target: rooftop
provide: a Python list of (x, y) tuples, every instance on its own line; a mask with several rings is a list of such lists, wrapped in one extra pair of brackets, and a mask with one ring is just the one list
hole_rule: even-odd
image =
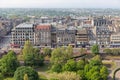
[(38, 25), (36, 28), (36, 29), (41, 30), (46, 29), (44, 30), (49, 30), (51, 27), (51, 25)]
[(15, 27), (18, 28), (32, 28), (33, 26), (33, 24), (31, 23), (22, 23), (17, 26)]

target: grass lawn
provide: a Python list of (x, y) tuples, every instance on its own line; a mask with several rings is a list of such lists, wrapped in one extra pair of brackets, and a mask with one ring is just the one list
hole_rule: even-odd
[(41, 80), (48, 80), (49, 79), (48, 76), (49, 78), (49, 73), (48, 73), (50, 69), (51, 64), (50, 66), (50, 64), (44, 64), (44, 66), (42, 66), (36, 69), (38, 73)]
[(115, 62), (110, 62), (112, 61), (108, 62), (105, 62), (104, 60), (103, 64), (108, 68), (111, 69), (115, 69), (116, 65)]

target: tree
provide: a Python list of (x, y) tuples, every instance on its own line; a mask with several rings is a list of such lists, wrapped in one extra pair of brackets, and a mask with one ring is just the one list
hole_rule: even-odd
[(76, 71), (76, 62), (72, 59), (70, 60), (66, 61), (68, 62), (63, 66), (63, 71)]
[(120, 50), (118, 49), (112, 49), (112, 55), (119, 55), (120, 54)]
[(42, 66), (44, 62), (44, 58), (43, 55), (40, 54), (40, 50), (38, 48), (34, 48), (34, 65), (38, 66)]
[(24, 80), (28, 80), (28, 75), (26, 73), (24, 76)]
[(22, 51), (23, 53), (25, 65), (32, 66), (38, 65), (37, 66), (43, 65), (44, 57), (38, 53), (40, 53), (40, 50), (37, 48), (33, 48), (32, 44), (28, 41), (26, 41), (24, 47)]
[(91, 59), (89, 63), (91, 67), (94, 66), (102, 66), (102, 61), (100, 56), (98, 55), (97, 55)]
[(110, 54), (112, 53), (112, 50), (110, 49), (105, 49), (102, 51), (109, 55)]
[(7, 75), (12, 76), (19, 65), (19, 61), (17, 59), (16, 55), (13, 51), (9, 51), (7, 55), (3, 56), (1, 60), (0, 61), (0, 70), (3, 75)]
[(79, 60), (76, 65), (77, 70), (83, 70), (85, 65), (85, 62), (83, 60)]
[(61, 64), (62, 65), (66, 63), (68, 59), (69, 60), (72, 56), (72, 50), (70, 49), (72, 49), (69, 45), (67, 48), (63, 47), (61, 48), (57, 48), (52, 51), (51, 58), (51, 63), (56, 64)]
[(24, 46), (23, 51), (22, 49), (24, 59), (25, 65), (29, 65), (32, 66), (34, 65), (34, 50), (32, 44), (28, 41), (26, 41)]
[[(54, 49), (52, 52), (50, 60), (52, 64), (52, 69), (54, 69), (51, 71), (54, 71), (55, 68), (56, 70), (56, 66), (58, 66), (59, 64), (59, 69), (63, 68), (61, 67), (60, 66), (63, 66), (67, 61), (68, 60), (72, 57), (72, 49), (71, 51), (72, 48), (70, 46), (66, 48), (65, 47), (59, 48)], [(61, 71), (63, 70), (58, 70)]]
[(61, 64), (56, 64), (54, 65), (53, 65), (51, 69), (53, 72), (57, 72), (58, 73), (62, 71), (62, 67)]
[(87, 80), (101, 80), (99, 71), (99, 67), (97, 66), (93, 67), (86, 73), (86, 76)]
[(48, 56), (52, 56), (51, 55), (52, 50), (49, 48), (45, 47), (43, 50), (44, 55)]
[[(92, 80), (102, 80), (100, 75), (99, 72), (95, 71), (97, 72), (92, 73), (91, 77), (90, 75), (91, 79)], [(107, 79), (106, 78), (106, 80), (107, 80)]]
[(65, 53), (65, 57), (69, 59), (71, 58), (73, 53), (73, 49), (72, 46), (68, 46), (66, 49)]
[(84, 68), (84, 72), (86, 75), (88, 71), (89, 73), (90, 68), (91, 69), (89, 64), (86, 64)]
[(62, 64), (64, 61), (64, 55), (63, 57), (64, 53), (62, 52), (64, 52), (61, 48), (57, 48), (53, 50), (51, 55), (51, 59), (50, 59), (52, 64)]
[(4, 78), (2, 74), (0, 72), (0, 80), (4, 80)]
[(107, 80), (108, 75), (108, 73), (109, 75), (108, 70), (106, 66), (102, 66), (101, 70), (100, 68), (100, 73), (102, 80)]
[(77, 73), (81, 78), (81, 80), (86, 80), (85, 75), (85, 74), (84, 70), (78, 70)]
[(25, 80), (23, 79), (26, 73), (28, 76), (28, 80), (39, 80), (39, 78), (38, 74), (33, 68), (29, 67), (21, 66), (20, 68), (19, 66), (15, 72), (14, 77), (15, 80)]
[(99, 46), (97, 45), (93, 45), (91, 49), (92, 53), (96, 55), (97, 54), (99, 54)]

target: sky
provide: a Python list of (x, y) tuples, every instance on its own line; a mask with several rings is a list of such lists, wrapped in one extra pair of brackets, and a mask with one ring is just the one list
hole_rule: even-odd
[(0, 0), (0, 8), (120, 8), (120, 0)]

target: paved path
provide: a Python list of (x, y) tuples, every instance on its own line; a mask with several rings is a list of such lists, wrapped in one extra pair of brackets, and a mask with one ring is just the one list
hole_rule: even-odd
[[(113, 74), (116, 69), (120, 68), (120, 60), (112, 60), (115, 62), (116, 66), (116, 68), (111, 71), (109, 75), (111, 77), (113, 77)], [(120, 80), (120, 69), (116, 74), (116, 76), (115, 74), (116, 80)], [(110, 80), (112, 80), (111, 78)]]

